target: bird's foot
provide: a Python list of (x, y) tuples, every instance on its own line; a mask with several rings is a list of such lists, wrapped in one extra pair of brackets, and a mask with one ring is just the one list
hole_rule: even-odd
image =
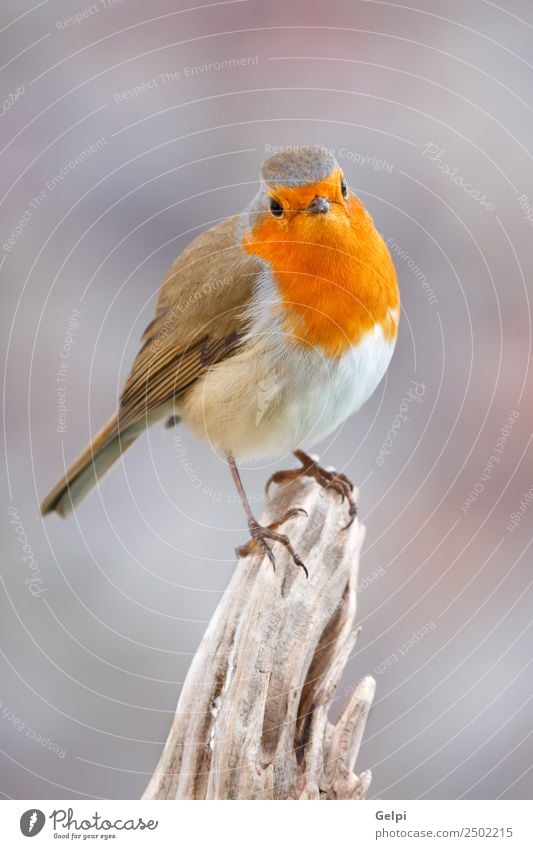
[(296, 565), (303, 569), (307, 578), (309, 577), (307, 568), (292, 546), (287, 535), (276, 532), (283, 523), (297, 515), (303, 514), (307, 516), (307, 512), (302, 508), (292, 508), (285, 513), (277, 520), (266, 526), (262, 526), (254, 519), (250, 519), (248, 523), (251, 539), (245, 544), (236, 548), (236, 553), (238, 557), (246, 557), (255, 549), (259, 549), (267, 556), (271, 563), (274, 570), (276, 565), (274, 554), (271, 547), (267, 542), (267, 540), (280, 543), (286, 548)]
[(302, 468), (291, 470), (284, 470), (276, 472), (269, 478), (266, 487), (267, 494), (272, 483), (279, 484), (287, 483), (302, 477), (313, 477), (324, 489), (331, 489), (341, 496), (342, 501), (346, 500), (348, 504), (349, 520), (343, 529), (349, 528), (357, 515), (357, 506), (353, 494), (353, 485), (347, 476), (342, 473), (327, 469), (319, 465), (318, 461), (303, 451), (297, 450), (293, 454), (302, 463)]

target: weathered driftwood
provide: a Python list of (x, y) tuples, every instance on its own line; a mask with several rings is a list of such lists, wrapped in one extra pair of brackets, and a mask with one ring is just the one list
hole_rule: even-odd
[(261, 522), (270, 522), (290, 507), (303, 506), (308, 514), (290, 520), (284, 527), (309, 570), (309, 580), (280, 544), (275, 544), (276, 570), (257, 553), (239, 561), (230, 583), (206, 631), (184, 683), (175, 718), (159, 763), (143, 797), (149, 799), (364, 799), (371, 779), (369, 770), (357, 776), (353, 771), (374, 691), (374, 680), (368, 676), (359, 682), (334, 725), (328, 719), (329, 708), (358, 633), (354, 625), (359, 554), (365, 531), (356, 519), (348, 530), (343, 530), (348, 513), (339, 496), (308, 480), (299, 480), (275, 491)]

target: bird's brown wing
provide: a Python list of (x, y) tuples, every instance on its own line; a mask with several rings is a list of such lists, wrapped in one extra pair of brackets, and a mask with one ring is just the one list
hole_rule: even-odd
[(120, 399), (119, 418), (121, 430), (133, 423), (149, 417), (178, 397), (213, 364), (229, 356), (238, 349), (248, 328), (248, 309), (254, 284), (260, 269), (257, 260), (245, 253), (237, 237), (238, 220), (232, 217), (216, 225), (193, 241), (172, 265), (161, 287), (157, 305), (156, 316), (146, 329), (143, 338), (144, 345), (136, 358)]

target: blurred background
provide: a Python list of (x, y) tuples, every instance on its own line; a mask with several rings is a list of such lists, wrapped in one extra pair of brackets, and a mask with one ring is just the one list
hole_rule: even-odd
[[(99, 426), (109, 417), (153, 310), (160, 279), (177, 253), (204, 227), (243, 208), (256, 190), (259, 165), (274, 146), (319, 143), (334, 149), (351, 187), (366, 204), (391, 248), (400, 281), (403, 305), (400, 338), (389, 373), (368, 405), (317, 449), (326, 463), (346, 472), (360, 487), (360, 516), (368, 531), (361, 564), (358, 619), (363, 631), (332, 711), (337, 711), (355, 680), (368, 672), (377, 678), (377, 695), (357, 767), (373, 769), (371, 796), (385, 798), (530, 798), (533, 791), (531, 530), (533, 517), (530, 288), (533, 232), (532, 92), (533, 88), (533, 10), (527, 0), (400, 3), (364, 0), (315, 3), (249, 0), (194, 5), (168, 0), (43, 0), (4, 0), (0, 11), (1, 75), (0, 145), (1, 249), (5, 454), (2, 518), (0, 646), (0, 791), (5, 798), (139, 798), (160, 754), (192, 655), (235, 567), (233, 548), (247, 538), (243, 516), (224, 462), (184, 430), (155, 429), (138, 441), (69, 520), (37, 518), (38, 502)], [(260, 503), (267, 475), (294, 462), (288, 458), (243, 470), (250, 496)]]

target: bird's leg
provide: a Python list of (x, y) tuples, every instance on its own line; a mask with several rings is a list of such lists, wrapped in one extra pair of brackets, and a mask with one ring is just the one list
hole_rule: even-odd
[(300, 514), (308, 515), (303, 508), (292, 508), (285, 512), (280, 518), (266, 526), (261, 526), (254, 516), (239, 473), (234, 457), (228, 453), (227, 460), (246, 515), (251, 538), (249, 542), (237, 548), (236, 552), (239, 557), (247, 556), (257, 545), (267, 556), (275, 570), (275, 560), (273, 552), (266, 540), (280, 543), (286, 548), (296, 565), (302, 568), (308, 578), (308, 571), (303, 562), (293, 548), (288, 537), (277, 532), (278, 528), (289, 519)]
[(318, 461), (303, 451), (297, 450), (293, 452), (295, 456), (301, 463), (302, 467), (298, 469), (279, 471), (273, 474), (269, 479), (266, 486), (267, 495), (272, 483), (280, 484), (287, 483), (302, 477), (312, 477), (324, 488), (331, 489), (339, 494), (343, 500), (347, 500), (349, 507), (349, 520), (344, 529), (348, 528), (353, 522), (357, 513), (357, 508), (353, 493), (353, 485), (345, 474), (326, 469), (319, 465)]

